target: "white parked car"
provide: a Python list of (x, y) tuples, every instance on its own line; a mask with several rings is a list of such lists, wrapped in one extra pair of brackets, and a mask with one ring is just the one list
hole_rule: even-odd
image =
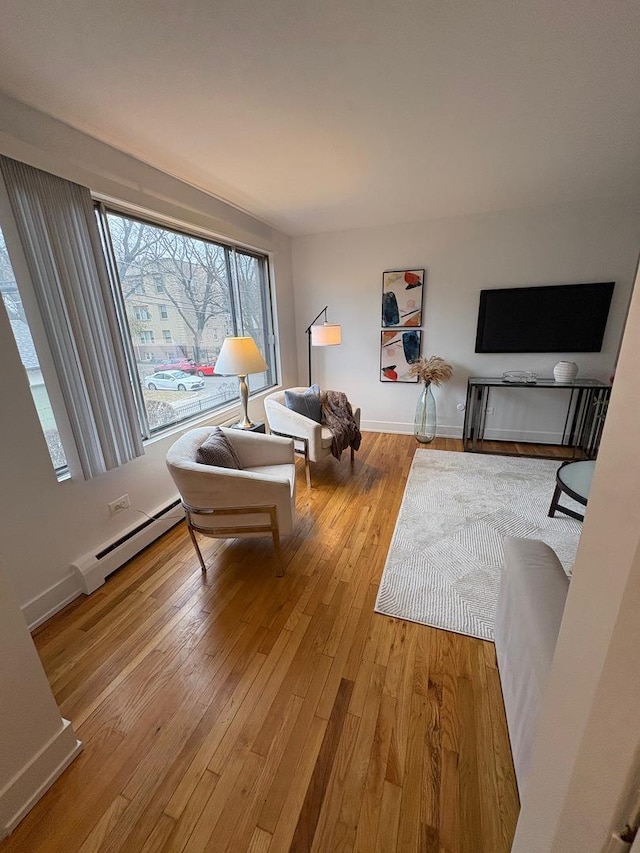
[(200, 377), (194, 376), (180, 370), (169, 370), (167, 371), (160, 371), (144, 378), (144, 386), (150, 390), (172, 390), (187, 391), (198, 390), (204, 388), (204, 380)]

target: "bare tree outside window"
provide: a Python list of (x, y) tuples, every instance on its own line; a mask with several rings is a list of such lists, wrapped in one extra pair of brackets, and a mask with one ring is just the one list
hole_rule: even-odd
[(191, 334), (194, 361), (199, 362), (204, 359), (203, 336), (207, 327), (214, 318), (223, 318), (225, 325), (229, 325), (231, 317), (230, 291), (225, 248), (215, 244), (172, 232), (163, 232), (154, 247), (157, 253), (156, 261), (158, 268), (163, 270), (164, 295), (169, 299)]

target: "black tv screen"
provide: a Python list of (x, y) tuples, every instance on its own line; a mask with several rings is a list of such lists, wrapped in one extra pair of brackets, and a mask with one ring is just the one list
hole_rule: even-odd
[(475, 351), (479, 353), (532, 353), (551, 352), (560, 353), (583, 352), (599, 352), (601, 348), (615, 282), (595, 283), (493, 289), (481, 290)]

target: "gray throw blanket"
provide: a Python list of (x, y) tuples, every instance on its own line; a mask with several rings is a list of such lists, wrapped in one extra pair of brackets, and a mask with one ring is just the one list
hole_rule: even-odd
[(322, 423), (328, 427), (333, 434), (331, 449), (332, 455), (339, 460), (342, 453), (348, 446), (358, 451), (361, 443), (361, 434), (353, 415), (352, 407), (344, 393), (337, 391), (322, 391), (321, 395), (322, 413)]

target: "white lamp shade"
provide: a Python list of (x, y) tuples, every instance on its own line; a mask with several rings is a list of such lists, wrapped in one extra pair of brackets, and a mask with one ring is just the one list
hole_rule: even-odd
[(268, 366), (258, 349), (256, 344), (252, 337), (227, 337), (224, 341), (214, 369), (215, 374), (245, 376), (249, 374), (260, 373), (267, 370)]
[(341, 324), (325, 324), (319, 325), (311, 325), (311, 344), (314, 346), (331, 346), (341, 344)]

